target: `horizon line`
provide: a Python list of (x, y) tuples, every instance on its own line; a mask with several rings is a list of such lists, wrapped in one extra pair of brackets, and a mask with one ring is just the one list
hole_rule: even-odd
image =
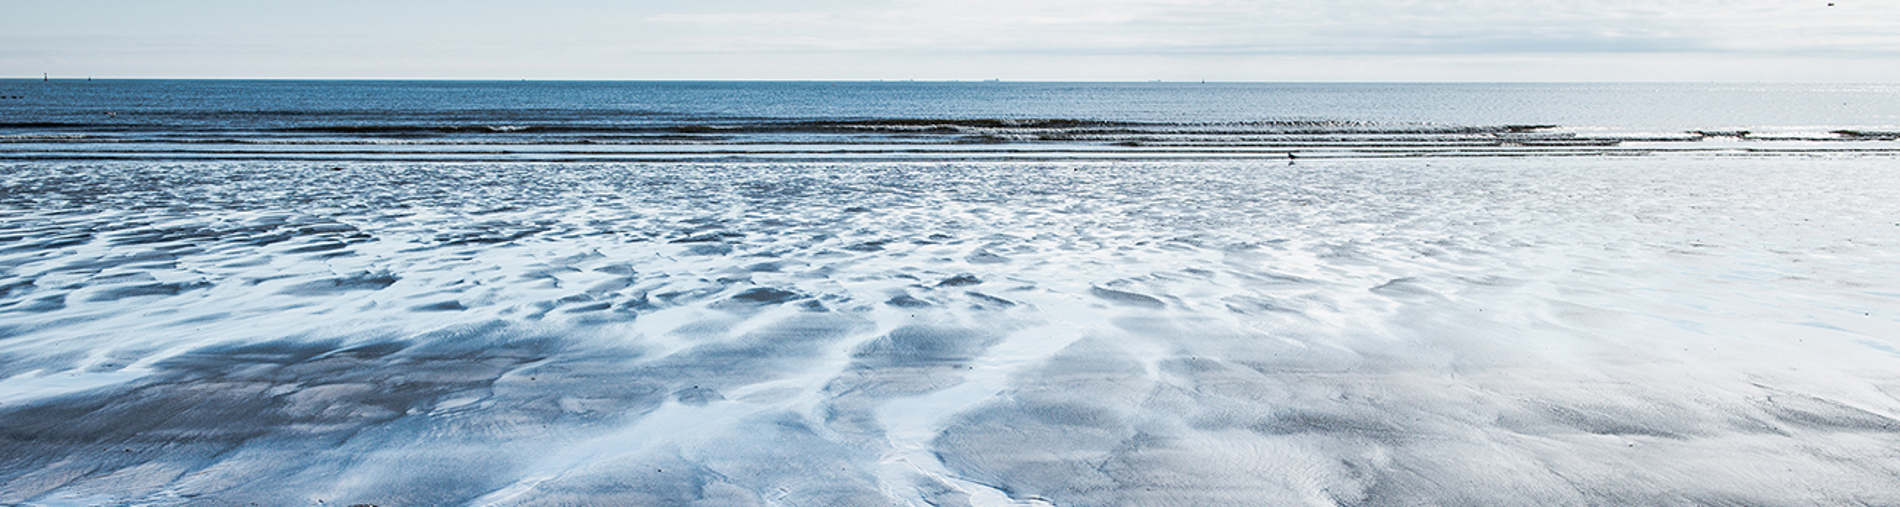
[(774, 78), (714, 79), (670, 78), (629, 79), (609, 78), (503, 78), (481, 77), (152, 77), (74, 76), (52, 77), (48, 75), (40, 77), (0, 77), (0, 81), (77, 81), (81, 82), (99, 80), (122, 81), (261, 81), (402, 82), (406, 81), (449, 82), (679, 82), (834, 83), (1051, 83), (1142, 84), (1146, 83), (1179, 84), (1833, 84), (1900, 85), (1900, 82), (1857, 81), (1726, 80), (1606, 80), (1598, 81), (1542, 80), (1276, 80), (1153, 79), (1145, 80), (1089, 80), (985, 78), (977, 79), (796, 79)]

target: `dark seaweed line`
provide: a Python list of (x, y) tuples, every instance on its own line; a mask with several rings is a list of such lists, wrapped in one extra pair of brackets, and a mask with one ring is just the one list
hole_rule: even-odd
[[(960, 147), (870, 148), (855, 145), (851, 148), (813, 149), (716, 149), (734, 145), (707, 145), (710, 149), (692, 150), (522, 150), (500, 149), (434, 150), (370, 149), (300, 150), (186, 149), (0, 149), (0, 154), (30, 156), (36, 154), (55, 155), (146, 155), (159, 156), (182, 155), (218, 156), (229, 155), (281, 156), (360, 155), (497, 155), (520, 156), (545, 155), (606, 156), (734, 154), (780, 154), (983, 153), (1196, 153), (1200, 152), (1281, 154), (1299, 150), (1361, 149), (1565, 148), (1612, 147), (1617, 144), (1573, 143), (1418, 142), (1414, 143), (1296, 143), (1274, 144), (1120, 144), (1091, 147), (1013, 148), (1006, 145), (987, 149)], [(826, 147), (842, 145), (813, 143), (798, 146)], [(906, 146), (901, 143), (875, 146)], [(756, 146), (774, 146), (778, 144), (762, 144)]]
[[(1607, 146), (1634, 142), (1655, 143), (1695, 143), (1723, 137), (1687, 134), (1680, 136), (1596, 136), (1497, 134), (1395, 134), (1391, 133), (1323, 134), (1251, 134), (1247, 135), (1158, 133), (1125, 136), (1064, 133), (1032, 133), (1028, 134), (978, 134), (950, 136), (871, 135), (861, 136), (825, 136), (785, 139), (753, 136), (676, 135), (672, 136), (486, 139), (407, 138), (235, 137), (208, 138), (140, 137), (0, 136), (0, 145), (92, 146), (97, 145), (149, 145), (330, 146), (640, 146), (701, 145), (730, 146), (773, 145), (991, 145), (1014, 144), (1073, 145), (1111, 145), (1153, 147), (1239, 147), (1492, 145)], [(1868, 136), (1816, 137), (1784, 136), (1733, 137), (1735, 141), (1851, 144), (1890, 142), (1900, 139)]]
[(434, 152), (412, 153), (391, 152), (343, 153), (338, 156), (323, 156), (319, 153), (242, 152), (224, 155), (197, 153), (163, 153), (150, 156), (116, 153), (0, 153), (0, 161), (17, 162), (97, 161), (264, 161), (335, 163), (346, 162), (467, 163), (497, 162), (520, 163), (617, 163), (764, 162), (1007, 161), (1183, 161), (1206, 160), (1304, 160), (1316, 159), (1549, 157), (1703, 156), (1759, 157), (1811, 156), (1900, 156), (1900, 148), (1853, 148), (1648, 147), (1640, 148), (1594, 147), (1496, 147), (1449, 147), (1425, 149), (1395, 147), (1351, 149), (1330, 148), (1263, 150), (998, 150), (773, 151), (694, 151), (582, 153), (552, 152), (507, 153), (487, 152), (448, 153)]
[(1141, 122), (1065, 119), (979, 119), (937, 118), (899, 119), (814, 119), (701, 117), (662, 122), (647, 121), (628, 123), (614, 121), (573, 123), (527, 118), (460, 118), (398, 123), (373, 122), (283, 126), (267, 125), (225, 125), (193, 119), (170, 122), (70, 122), (48, 121), (0, 122), (0, 129), (37, 129), (67, 132), (141, 132), (196, 133), (215, 132), (321, 133), (374, 135), (383, 134), (466, 134), (497, 135), (563, 133), (690, 133), (754, 134), (767, 133), (960, 133), (972, 131), (1017, 130), (1124, 133), (1155, 132), (1257, 133), (1289, 132), (1294, 133), (1413, 133), (1436, 134), (1527, 133), (1553, 129), (1555, 125), (1511, 125), (1477, 126), (1411, 124), (1383, 124), (1371, 122), (1316, 120), (1276, 120), (1216, 122)]

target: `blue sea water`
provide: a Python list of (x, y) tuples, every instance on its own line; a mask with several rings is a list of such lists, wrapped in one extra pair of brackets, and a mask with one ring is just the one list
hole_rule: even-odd
[(1900, 132), (1900, 87), (1889, 85), (1735, 84), (1394, 84), (882, 82), (607, 82), (12, 80), (0, 84), (0, 156), (11, 159), (144, 158), (411, 159), (425, 158), (543, 160), (688, 158), (713, 155), (768, 159), (827, 157), (890, 158), (1024, 157), (1063, 154), (1112, 158), (1277, 155), (1292, 151), (1365, 156), (1379, 148), (1410, 147), (1416, 152), (1501, 148), (1500, 155), (1575, 150), (1731, 149), (1735, 141), (1827, 143), (1894, 139)]
[(1900, 102), (1892, 85), (1583, 84), (809, 83), (69, 81), (0, 81), (0, 506), (596, 505), (795, 506), (1722, 505), (1899, 505), (1900, 432)]

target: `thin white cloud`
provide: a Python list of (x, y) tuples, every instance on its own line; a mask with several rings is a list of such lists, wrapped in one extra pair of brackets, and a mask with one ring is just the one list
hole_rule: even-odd
[(654, 42), (660, 46), (691, 46), (717, 51), (779, 51), (794, 48), (992, 52), (1087, 51), (1175, 52), (1198, 49), (1215, 52), (1405, 54), (1752, 51), (1843, 51), (1894, 52), (1900, 43), (1900, 6), (1863, 2), (1831, 8), (1820, 2), (1753, 1), (1749, 2), (1596, 0), (1575, 2), (1374, 0), (1347, 2), (1296, 0), (1267, 2), (1115, 0), (1089, 2), (976, 0), (960, 2), (909, 1), (825, 12), (807, 11), (659, 14), (646, 18), (678, 39)]
[[(1444, 70), (1421, 73), (1401, 69), (1460, 69), (1489, 78), (1517, 69), (1528, 80), (1570, 64), (1628, 61), (1627, 71), (1602, 74), (1605, 79), (1650, 79), (1675, 65), (1707, 66), (1711, 78), (1754, 66), (1755, 79), (1781, 79), (1795, 66), (1849, 79), (1874, 75), (1900, 80), (1900, 70), (1878, 72), (1856, 62), (1900, 58), (1900, 2), (1877, 0), (1736, 0), (1330, 0), (817, 0), (792, 4), (759, 0), (624, 2), (569, 0), (547, 3), (427, 0), (394, 4), (355, 0), (318, 4), (254, 4), (205, 0), (158, 3), (115, 0), (77, 0), (57, 3), (22, 2), (0, 25), (0, 75), (36, 75), (48, 65), (91, 65), (86, 72), (179, 75), (271, 75), (301, 66), (319, 75), (426, 77), (541, 75), (602, 78), (880, 78), (971, 76), (1049, 79), (1227, 76), (1256, 79), (1283, 78), (1282, 63), (1351, 70), (1316, 75), (1358, 79), (1387, 68), (1390, 79), (1444, 78)], [(177, 48), (161, 55), (139, 48)]]

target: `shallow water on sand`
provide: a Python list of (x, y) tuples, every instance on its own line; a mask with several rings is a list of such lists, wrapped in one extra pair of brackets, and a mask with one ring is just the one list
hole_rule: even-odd
[(26, 163), (0, 165), (0, 504), (685, 505), (1879, 504), (1900, 502), (1900, 269), (1900, 181), (1889, 158), (1560, 158), (1178, 162), (750, 164)]

